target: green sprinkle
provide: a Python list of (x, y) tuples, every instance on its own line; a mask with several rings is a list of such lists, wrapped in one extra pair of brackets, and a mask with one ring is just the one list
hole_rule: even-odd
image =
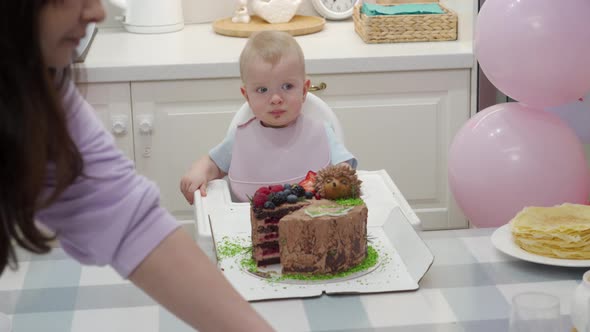
[[(291, 279), (292, 280), (301, 280), (306, 281), (327, 280), (341, 278), (348, 276), (355, 273), (367, 270), (376, 265), (380, 256), (377, 251), (370, 243), (367, 248), (367, 255), (363, 261), (358, 265), (347, 270), (334, 274), (319, 275), (297, 274), (291, 273), (279, 277), (273, 272), (266, 272), (259, 270), (256, 262), (251, 255), (245, 255), (239, 262), (240, 266), (245, 270), (249, 272), (262, 277), (270, 283)], [(247, 243), (242, 239), (232, 239), (225, 237), (217, 243), (217, 254), (219, 260), (226, 258), (234, 257), (241, 254), (246, 254), (252, 251), (251, 243)], [(387, 253), (381, 258), (387, 261), (392, 259)], [(230, 265), (230, 270), (234, 267)]]
[(222, 241), (217, 244), (217, 254), (219, 260), (226, 258), (233, 257), (239, 254), (251, 251), (251, 246), (245, 246), (240, 243), (232, 241), (226, 238), (225, 237)]
[(240, 262), (240, 263), (244, 269), (252, 273), (258, 273), (258, 267), (256, 261), (250, 256), (243, 258)]
[(260, 271), (256, 263), (252, 257), (246, 257), (241, 260), (240, 263), (243, 268), (251, 273), (267, 278), (270, 283), (285, 280), (297, 280), (308, 281), (327, 280), (341, 278), (348, 276), (355, 273), (367, 270), (376, 265), (378, 261), (379, 254), (370, 244), (367, 248), (367, 256), (360, 264), (349, 269), (335, 274), (318, 275), (296, 274), (292, 273), (284, 275), (280, 277), (275, 277), (268, 273)]

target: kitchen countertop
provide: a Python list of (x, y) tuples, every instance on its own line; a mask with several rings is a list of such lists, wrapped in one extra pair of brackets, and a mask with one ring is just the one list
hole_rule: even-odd
[[(91, 46), (84, 62), (75, 66), (78, 82), (115, 82), (239, 77), (238, 57), (247, 39), (219, 35), (214, 32), (210, 24), (192, 24), (178, 32), (163, 34), (133, 34), (117, 28), (100, 28)], [(296, 37), (305, 54), (308, 74), (321, 74), (445, 69), (470, 68), (474, 67), (473, 43), (471, 39), (454, 41), (377, 44), (365, 44), (354, 30), (354, 23), (350, 20), (340, 22), (328, 21), (323, 30), (317, 33)]]
[[(419, 233), (435, 256), (433, 265), (420, 282), (418, 291), (357, 295), (323, 296), (315, 298), (257, 302), (252, 305), (279, 331), (364, 331), (373, 330), (409, 332), (426, 331), (486, 332), (507, 331), (511, 297), (525, 291), (540, 291), (560, 296), (563, 331), (569, 331), (572, 325), (569, 316), (571, 298), (586, 268), (567, 268), (543, 265), (521, 261), (505, 255), (495, 249), (489, 238), (495, 229), (468, 229), (464, 230), (430, 231)], [(89, 332), (109, 331), (184, 332), (190, 329), (127, 281), (121, 279), (111, 268), (82, 266), (66, 256), (60, 248), (47, 255), (39, 256), (17, 251), (21, 258), (20, 269), (16, 272), (7, 270), (0, 279), (0, 312), (7, 313), (14, 323), (14, 332), (34, 331)]]

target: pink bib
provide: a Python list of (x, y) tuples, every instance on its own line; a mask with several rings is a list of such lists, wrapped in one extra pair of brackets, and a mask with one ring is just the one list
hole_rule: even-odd
[(316, 172), (330, 164), (330, 150), (325, 127), (321, 121), (315, 121), (301, 114), (293, 125), (283, 128), (272, 128), (264, 127), (258, 119), (254, 118), (237, 128), (233, 147), (231, 164), (229, 169), (228, 176), (233, 193), (239, 201), (248, 201), (248, 196), (252, 197), (257, 189), (261, 187), (275, 184), (296, 183), (304, 179), (309, 169)]

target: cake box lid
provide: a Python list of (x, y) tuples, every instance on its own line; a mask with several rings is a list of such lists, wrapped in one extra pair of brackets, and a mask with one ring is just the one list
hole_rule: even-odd
[[(364, 172), (359, 170), (359, 177), (363, 182), (362, 192), (369, 211), (367, 231), (370, 245), (377, 253), (377, 263), (373, 266), (361, 271), (346, 276), (323, 280), (310, 280), (276, 279), (276, 272), (280, 273), (280, 265), (259, 269), (264, 272), (275, 273), (272, 278), (254, 274), (242, 262), (252, 254), (246, 250), (227, 250), (232, 248), (247, 247), (250, 243), (250, 211), (248, 203), (232, 203), (229, 197), (229, 189), (226, 182), (222, 180), (213, 181), (208, 185), (208, 196), (195, 198), (196, 211), (201, 215), (197, 217), (197, 240), (205, 251), (213, 249), (212, 259), (217, 259), (217, 264), (228, 280), (241, 295), (249, 301), (291, 298), (315, 297), (324, 294), (353, 294), (410, 291), (419, 289), (419, 282), (432, 264), (434, 257), (414, 228), (419, 228), (419, 222), (399, 192), (387, 195), (379, 192), (381, 185), (389, 187), (393, 184), (385, 171)], [(206, 223), (209, 233), (203, 231)], [(210, 233), (210, 242), (204, 241)], [(394, 202), (388, 199), (394, 197)]]

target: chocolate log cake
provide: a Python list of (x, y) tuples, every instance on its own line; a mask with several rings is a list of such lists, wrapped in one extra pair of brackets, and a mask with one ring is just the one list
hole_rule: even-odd
[(361, 263), (367, 255), (367, 207), (360, 198), (360, 182), (356, 175), (356, 171), (347, 166), (336, 165), (319, 171), (316, 178), (316, 173), (309, 171), (307, 178), (298, 184), (277, 185), (259, 188), (252, 198), (251, 211), (251, 231), (253, 251), (253, 257), (259, 266), (281, 263), (283, 273), (332, 274), (346, 270)]
[(291, 213), (282, 218), (279, 223), (280, 260), (283, 273), (328, 274), (332, 274), (345, 271), (359, 264), (365, 259), (367, 251), (367, 221), (368, 211), (365, 204), (349, 207), (342, 206), (333, 201), (321, 199), (323, 200), (315, 200), (309, 205)]

